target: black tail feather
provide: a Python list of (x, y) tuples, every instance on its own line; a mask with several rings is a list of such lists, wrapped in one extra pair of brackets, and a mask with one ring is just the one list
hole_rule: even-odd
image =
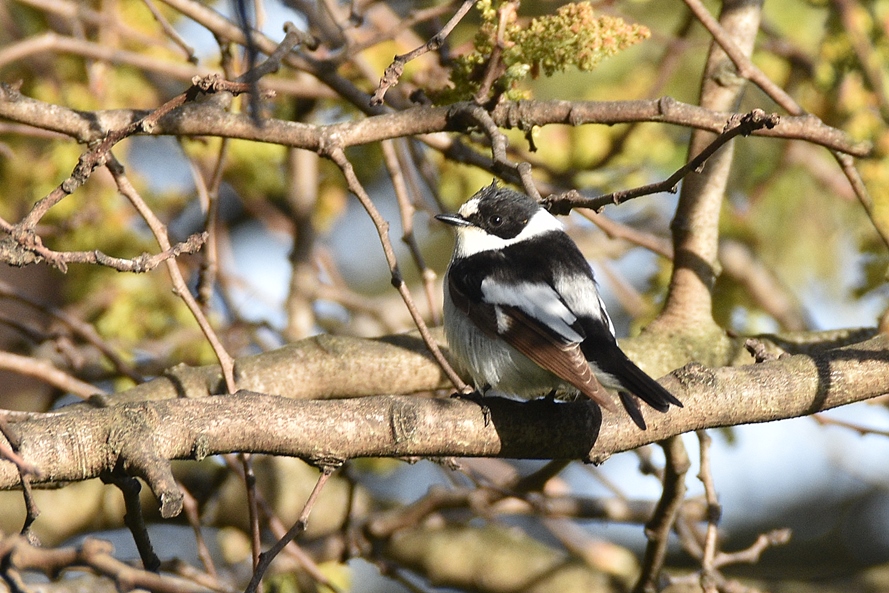
[[(620, 381), (627, 390), (653, 408), (661, 412), (666, 412), (671, 404), (679, 407), (683, 407), (682, 403), (672, 394), (643, 371), (627, 358), (622, 365), (620, 371), (613, 373)], [(628, 413), (633, 416), (628, 408)]]
[(621, 390), (618, 395), (623, 406), (628, 414), (636, 425), (642, 430), (646, 430), (647, 426), (643, 417), (641, 411), (638, 401), (632, 394)]

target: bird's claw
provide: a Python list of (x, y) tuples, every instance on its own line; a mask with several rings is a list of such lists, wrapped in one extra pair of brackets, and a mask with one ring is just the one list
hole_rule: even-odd
[(456, 392), (451, 395), (452, 398), (460, 399), (472, 402), (479, 406), (483, 415), (484, 425), (486, 427), (490, 424), (491, 418), (491, 411), (487, 404), (484, 401), (484, 396), (479, 390), (474, 390), (469, 392)]

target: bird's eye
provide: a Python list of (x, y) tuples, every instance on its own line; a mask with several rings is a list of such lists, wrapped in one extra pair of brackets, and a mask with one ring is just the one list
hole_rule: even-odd
[(502, 217), (498, 215), (492, 215), (489, 219), (489, 223), (491, 226), (496, 227), (501, 225), (503, 221)]

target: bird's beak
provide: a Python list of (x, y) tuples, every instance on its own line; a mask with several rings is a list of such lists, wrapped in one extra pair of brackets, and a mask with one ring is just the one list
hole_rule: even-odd
[(449, 225), (457, 227), (469, 226), (472, 224), (464, 218), (458, 214), (442, 214), (434, 216), (436, 219)]

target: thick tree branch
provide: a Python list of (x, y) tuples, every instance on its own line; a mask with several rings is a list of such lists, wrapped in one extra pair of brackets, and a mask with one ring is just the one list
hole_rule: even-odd
[[(40, 415), (14, 423), (21, 440), (20, 455), (42, 471), (35, 483), (84, 480), (95, 477), (121, 463), (140, 474), (157, 493), (156, 475), (165, 476), (164, 464), (171, 459), (199, 459), (222, 452), (243, 451), (294, 456), (316, 461), (371, 456), (496, 456), (514, 458), (573, 458), (601, 462), (613, 454), (692, 430), (777, 420), (800, 416), (889, 393), (889, 337), (879, 336), (863, 343), (810, 355), (795, 355), (762, 364), (712, 369), (694, 365), (676, 371), (662, 382), (686, 404), (663, 415), (646, 410), (648, 431), (638, 431), (626, 415), (606, 413), (602, 421), (598, 409), (588, 402), (549, 404), (543, 401), (517, 402), (489, 397), (490, 421), (475, 403), (452, 399), (386, 396), (330, 401), (303, 401), (243, 392), (230, 396), (131, 403), (108, 407)], [(0, 489), (19, 485), (19, 474), (15, 464), (0, 461)]]
[[(267, 118), (262, 127), (257, 127), (249, 116), (227, 112), (211, 104), (189, 104), (160, 119), (151, 130), (152, 135), (207, 136), (246, 139), (320, 151), (325, 140), (335, 138), (342, 148), (411, 135), (431, 134), (452, 129), (451, 115), (455, 106), (421, 107), (369, 117), (362, 120), (326, 125), (316, 125)], [(720, 133), (734, 113), (710, 110), (676, 101), (667, 97), (653, 100), (623, 101), (545, 101), (501, 102), (490, 114), (498, 127), (529, 129), (533, 126), (556, 124), (572, 125), (647, 122), (667, 123)], [(111, 110), (83, 112), (33, 99), (22, 94), (10, 85), (0, 84), (0, 117), (39, 128), (64, 134), (84, 143), (100, 140), (113, 130), (121, 129), (146, 116), (145, 110)], [(855, 142), (842, 131), (828, 126), (812, 115), (784, 116), (774, 128), (755, 131), (753, 135), (804, 140), (858, 157), (870, 155), (871, 145), (865, 142)]]
[[(673, 239), (674, 266), (664, 307), (652, 327), (655, 331), (682, 327), (678, 332), (711, 334), (715, 341), (722, 336), (712, 317), (712, 289), (719, 274), (718, 251), (720, 212), (726, 189), (733, 156), (733, 144), (727, 144), (709, 158), (704, 168), (685, 177), (671, 228)], [(744, 80), (725, 71), (728, 59), (722, 48), (714, 40), (710, 47), (701, 87), (700, 100), (702, 107), (713, 110), (731, 109), (736, 106), (743, 88)], [(749, 55), (752, 51), (760, 20), (761, 2), (741, 0), (725, 0), (722, 5), (721, 22), (743, 54)], [(689, 158), (701, 153), (715, 140), (710, 132), (694, 130), (689, 145)]]

